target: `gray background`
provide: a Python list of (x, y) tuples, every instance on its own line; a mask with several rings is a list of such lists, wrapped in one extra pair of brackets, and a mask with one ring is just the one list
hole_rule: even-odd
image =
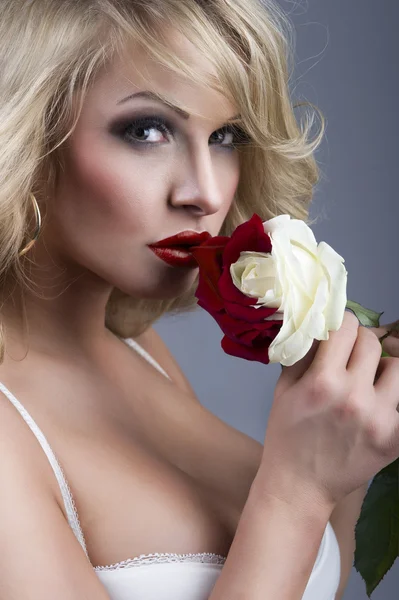
[[(295, 24), (296, 38), (296, 67), (291, 86), (297, 100), (307, 99), (318, 106), (327, 120), (327, 129), (323, 143), (316, 156), (325, 176), (315, 191), (311, 216), (320, 215), (318, 225), (311, 226), (318, 241), (325, 240), (344, 257), (348, 274), (348, 298), (380, 312), (385, 311), (381, 323), (399, 319), (397, 272), (399, 207), (397, 196), (398, 116), (397, 84), (399, 3), (393, 0), (315, 0), (296, 2), (280, 0), (280, 4)], [(226, 355), (220, 347), (222, 332), (206, 312), (199, 308), (195, 313), (161, 319), (154, 325), (176, 358), (193, 387), (201, 403), (225, 421), (263, 443), (268, 415), (272, 403), (274, 387), (281, 370), (278, 365), (265, 366)], [(373, 600), (398, 600), (399, 559), (371, 596)], [(367, 600), (365, 584), (354, 567), (343, 600)]]

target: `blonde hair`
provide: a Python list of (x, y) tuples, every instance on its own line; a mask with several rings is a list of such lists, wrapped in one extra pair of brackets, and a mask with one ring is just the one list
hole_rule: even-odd
[[(321, 175), (313, 154), (322, 140), (325, 127), (323, 115), (307, 101), (293, 106), (290, 97), (289, 84), (293, 62), (293, 25), (272, 0), (3, 0), (0, 9), (0, 277), (3, 282), (11, 279), (23, 290), (29, 283), (26, 268), (28, 259), (17, 256), (32, 229), (30, 191), (39, 199), (51, 198), (62, 163), (57, 152), (74, 130), (87, 91), (103, 68), (116, 56), (123, 56), (132, 43), (139, 43), (154, 59), (172, 70), (218, 91), (231, 100), (241, 115), (240, 124), (252, 141), (240, 149), (241, 173), (235, 199), (219, 233), (226, 236), (257, 212), (263, 221), (279, 214), (287, 214), (311, 224), (308, 213), (314, 187)], [(197, 278), (192, 288), (184, 295), (172, 300), (154, 300), (131, 298), (116, 288), (112, 291), (106, 311), (106, 326), (115, 333), (125, 337), (138, 335), (165, 313), (176, 313), (195, 309), (197, 302), (194, 293), (198, 282)], [(172, 28), (185, 35), (215, 67), (216, 76), (199, 75), (182, 59), (173, 54), (163, 33)], [(314, 141), (308, 141), (315, 116), (307, 112), (305, 121), (298, 124), (294, 111), (299, 106), (310, 106), (320, 114), (322, 127)], [(0, 354), (4, 353), (4, 335), (0, 340)]]

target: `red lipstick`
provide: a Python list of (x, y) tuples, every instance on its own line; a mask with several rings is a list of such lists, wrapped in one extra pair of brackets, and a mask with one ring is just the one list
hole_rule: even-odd
[(160, 258), (169, 264), (173, 266), (189, 267), (193, 268), (198, 266), (197, 262), (190, 252), (190, 247), (199, 245), (209, 238), (212, 235), (206, 231), (199, 233), (187, 230), (166, 238), (155, 243), (149, 245), (152, 251)]

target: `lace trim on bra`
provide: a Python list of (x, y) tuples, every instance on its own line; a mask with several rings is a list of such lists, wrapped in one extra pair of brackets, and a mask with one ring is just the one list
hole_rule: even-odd
[(119, 562), (111, 565), (94, 567), (94, 571), (112, 571), (127, 568), (144, 566), (152, 564), (167, 563), (182, 563), (191, 562), (213, 564), (223, 565), (228, 557), (213, 553), (189, 553), (185, 554), (167, 553), (154, 553), (145, 555), (143, 554), (137, 557)]

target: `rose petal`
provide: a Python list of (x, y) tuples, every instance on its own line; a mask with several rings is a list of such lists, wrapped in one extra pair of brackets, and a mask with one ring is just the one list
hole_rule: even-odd
[(347, 299), (347, 295), (346, 291), (347, 285), (347, 271), (344, 265), (344, 259), (330, 246), (324, 242), (320, 242), (318, 249), (319, 258), (323, 267), (330, 286), (330, 293), (328, 303), (325, 310), (326, 326), (330, 331), (337, 331), (341, 326), (343, 321)]
[(233, 317), (244, 321), (248, 323), (254, 323), (259, 322), (265, 319), (272, 319), (274, 314), (277, 312), (278, 308), (264, 307), (258, 307), (252, 306), (248, 307), (235, 303), (229, 302), (225, 302), (225, 308), (228, 313)]
[(246, 306), (252, 306), (257, 303), (257, 298), (252, 298), (244, 294), (239, 290), (236, 287), (232, 281), (229, 269), (225, 265), (221, 274), (219, 281), (219, 291), (222, 298), (226, 301), (235, 302), (238, 304)]
[(225, 353), (245, 360), (252, 361), (256, 361), (265, 364), (269, 363), (268, 351), (268, 347), (266, 345), (263, 347), (253, 347), (243, 346), (235, 342), (226, 336), (221, 340), (221, 346)]
[(266, 253), (271, 252), (272, 246), (270, 238), (264, 231), (261, 218), (255, 213), (250, 220), (238, 226), (232, 235), (230, 240), (226, 246), (223, 258), (223, 265), (229, 268), (231, 264), (237, 261), (242, 251), (253, 250)]

